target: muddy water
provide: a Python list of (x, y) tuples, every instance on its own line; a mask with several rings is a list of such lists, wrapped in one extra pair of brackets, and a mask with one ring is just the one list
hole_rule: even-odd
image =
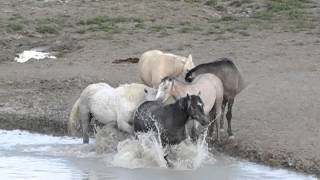
[[(137, 179), (141, 180), (146, 179), (234, 179), (297, 179), (317, 179), (313, 177), (281, 169), (276, 169), (232, 158), (219, 155), (220, 156), (209, 154), (205, 144), (201, 141), (196, 144), (192, 144), (187, 140), (179, 145), (166, 149), (159, 147), (157, 137), (150, 134), (141, 134), (138, 139), (122, 136), (116, 136), (115, 131), (108, 129), (108, 131), (100, 131), (96, 140), (91, 139), (90, 145), (83, 145), (81, 139), (68, 137), (54, 137), (45, 135), (35, 134), (24, 131), (10, 131), (0, 130), (0, 169), (1, 179), (57, 179), (61, 180), (66, 179)], [(173, 164), (174, 168), (166, 168), (166, 163), (163, 158), (163, 154), (168, 154), (169, 161)]]

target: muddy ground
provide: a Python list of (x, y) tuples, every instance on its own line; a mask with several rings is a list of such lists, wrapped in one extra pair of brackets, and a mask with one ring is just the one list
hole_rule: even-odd
[[(140, 81), (137, 75), (137, 64), (125, 63), (116, 64), (111, 61), (133, 57), (139, 57), (145, 50), (158, 49), (185, 56), (192, 53), (195, 64), (198, 64), (214, 60), (220, 57), (229, 57), (238, 65), (249, 85), (236, 99), (232, 124), (236, 138), (233, 142), (227, 141), (218, 149), (232, 155), (271, 165), (291, 168), (320, 176), (320, 122), (319, 118), (320, 96), (320, 5), (319, 1), (293, 0), (236, 0), (232, 1), (220, 0), (214, 1), (188, 0), (182, 1), (134, 0), (130, 1), (118, 0), (103, 1), (79, 0), (37, 0), (14, 0), (10, 1), (0, 0), (0, 129), (22, 129), (59, 135), (66, 134), (66, 124), (70, 109), (84, 87), (91, 83), (106, 82), (115, 86), (121, 83)], [(22, 64), (13, 61), (16, 53), (38, 47), (55, 55), (58, 59), (32, 60)]]

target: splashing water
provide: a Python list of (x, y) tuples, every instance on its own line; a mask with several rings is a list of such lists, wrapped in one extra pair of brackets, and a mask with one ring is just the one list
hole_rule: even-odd
[[(149, 133), (141, 133), (137, 134), (136, 138), (132, 138), (126, 139), (118, 143), (117, 151), (111, 163), (112, 167), (113, 166), (128, 168), (153, 168), (158, 167), (165, 168), (167, 167), (167, 163), (164, 156), (168, 154), (167, 159), (171, 165), (172, 164), (174, 169), (186, 170), (189, 169), (195, 169), (199, 167), (205, 163), (214, 163), (215, 160), (209, 151), (208, 145), (205, 140), (207, 130), (200, 137), (196, 143), (192, 143), (189, 138), (181, 142), (180, 144), (163, 147), (161, 142), (160, 133), (148, 132)], [(158, 132), (159, 132), (160, 128), (156, 123), (156, 128)]]
[(137, 135), (137, 139), (132, 138), (119, 142), (117, 148), (117, 152), (115, 155), (111, 164), (118, 167), (132, 168), (155, 167), (166, 167), (166, 162), (164, 158), (165, 150), (159, 142), (156, 137), (155, 133), (149, 132), (151, 133), (142, 133)]

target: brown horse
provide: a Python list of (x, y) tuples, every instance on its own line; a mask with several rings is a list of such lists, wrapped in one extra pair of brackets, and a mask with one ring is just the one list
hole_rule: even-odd
[(228, 103), (228, 111), (226, 115), (227, 120), (228, 124), (228, 132), (229, 138), (234, 138), (231, 127), (232, 111), (232, 107), (234, 102), (235, 96), (241, 92), (246, 86), (242, 77), (239, 71), (235, 65), (232, 61), (226, 58), (222, 58), (216, 61), (199, 65), (189, 71), (186, 75), (185, 80), (189, 82), (193, 81), (196, 77), (202, 74), (206, 73), (210, 73), (216, 75), (222, 81), (224, 90), (224, 97), (222, 105), (222, 115), (220, 121), (220, 131), (224, 131), (223, 127), (224, 125), (223, 117), (224, 115), (225, 107)]

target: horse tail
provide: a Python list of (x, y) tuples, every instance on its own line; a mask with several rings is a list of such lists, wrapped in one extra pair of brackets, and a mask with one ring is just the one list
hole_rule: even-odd
[(77, 135), (80, 130), (80, 123), (79, 106), (80, 101), (78, 98), (77, 100), (74, 104), (71, 110), (68, 123), (68, 130), (69, 134), (73, 135), (73, 136)]
[(247, 82), (243, 79), (241, 75), (239, 76), (238, 85), (238, 93), (244, 89), (248, 86)]

